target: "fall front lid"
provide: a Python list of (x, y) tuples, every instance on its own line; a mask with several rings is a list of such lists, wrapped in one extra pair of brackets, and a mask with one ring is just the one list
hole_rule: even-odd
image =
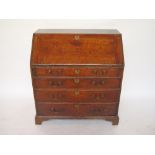
[(51, 29), (53, 30), (39, 30), (34, 33), (33, 38), (31, 61), (31, 65), (40, 64), (92, 64), (90, 65), (96, 64), (107, 65), (105, 64), (118, 65), (124, 65), (123, 51), (121, 34), (116, 30), (94, 30), (96, 29), (90, 30), (70, 30), (64, 29), (58, 30)]

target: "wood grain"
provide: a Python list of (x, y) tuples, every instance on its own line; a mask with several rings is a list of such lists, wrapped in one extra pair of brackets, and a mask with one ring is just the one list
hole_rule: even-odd
[(32, 83), (36, 109), (35, 123), (40, 124), (45, 120), (57, 118), (99, 118), (111, 121), (113, 125), (117, 125), (119, 121), (118, 112), (122, 81), (123, 77), (124, 63), (123, 46), (121, 33), (116, 30), (82, 30), (67, 29), (69, 30), (61, 29), (62, 30), (54, 29), (49, 30), (47, 29), (36, 31), (33, 35), (31, 57), (30, 63)]

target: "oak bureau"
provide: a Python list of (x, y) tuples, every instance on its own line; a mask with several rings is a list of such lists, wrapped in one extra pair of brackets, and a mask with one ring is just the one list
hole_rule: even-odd
[(113, 125), (117, 125), (119, 121), (118, 112), (122, 80), (123, 77), (124, 61), (122, 39), (121, 33), (117, 30), (93, 29), (40, 29), (33, 34), (31, 58), (30, 62), (32, 82), (36, 111), (35, 123), (40, 124), (44, 121), (49, 119), (56, 118), (89, 118), (104, 119), (112, 122)]

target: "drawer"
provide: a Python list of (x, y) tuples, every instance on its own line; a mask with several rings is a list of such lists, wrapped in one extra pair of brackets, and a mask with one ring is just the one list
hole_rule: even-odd
[(80, 115), (83, 116), (108, 116), (117, 115), (118, 104), (114, 103), (115, 104), (111, 103), (107, 103), (109, 104), (84, 104), (80, 105)]
[(52, 66), (46, 66), (42, 67), (33, 67), (32, 70), (32, 76), (86, 76), (103, 77), (122, 77), (123, 68), (109, 67), (76, 67), (78, 66), (72, 67), (68, 67)]
[(35, 90), (35, 100), (38, 102), (71, 102), (69, 103), (78, 102), (117, 102), (119, 101), (120, 91), (118, 90), (113, 90), (103, 91), (99, 90), (97, 91), (91, 90), (93, 91), (88, 90), (84, 90), (76, 89), (72, 90), (68, 89), (64, 90), (57, 90), (51, 89), (53, 90)]
[(33, 84), (34, 88), (87, 88), (103, 88), (107, 89), (114, 88), (120, 88), (121, 84), (121, 79), (117, 78), (33, 78)]
[(37, 104), (37, 113), (38, 115), (47, 116), (76, 116), (78, 114), (76, 109), (73, 104)]
[(85, 117), (90, 116), (109, 116), (116, 115), (117, 113), (117, 104), (111, 104), (107, 103), (109, 104), (38, 104), (37, 107), (37, 114), (43, 116), (81, 116)]

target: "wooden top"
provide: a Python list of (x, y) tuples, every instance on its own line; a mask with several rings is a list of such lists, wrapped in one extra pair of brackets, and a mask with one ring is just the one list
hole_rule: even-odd
[(39, 29), (34, 33), (37, 34), (52, 34), (50, 33), (55, 34), (120, 34), (120, 32), (118, 30), (114, 29)]
[(116, 30), (103, 30), (92, 29), (94, 30), (86, 29), (77, 29), (79, 30), (71, 29), (62, 29), (60, 30), (56, 29), (52, 29), (48, 30), (48, 29), (43, 30), (43, 29), (35, 32), (33, 36), (33, 41), (31, 59), (31, 64), (34, 65), (110, 65), (124, 65), (123, 49), (122, 40), (121, 34)]

